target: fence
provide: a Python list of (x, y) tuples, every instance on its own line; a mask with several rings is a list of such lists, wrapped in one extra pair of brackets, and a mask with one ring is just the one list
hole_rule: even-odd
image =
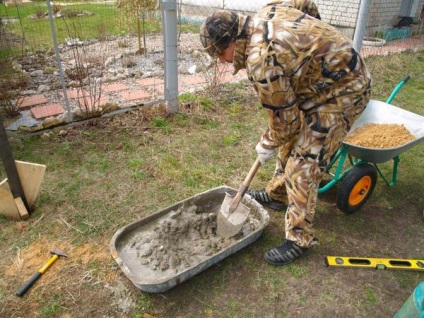
[[(137, 107), (165, 102), (166, 87), (173, 83), (166, 83), (166, 71), (161, 5), (156, 1), (142, 1), (128, 0), (85, 2), (55, 2), (6, 0), (0, 7), (0, 116), (4, 116), (7, 131), (32, 131), (43, 130), (71, 120), (78, 120), (90, 117), (111, 115)], [(201, 49), (198, 33), (199, 25), (209, 13), (218, 8), (237, 10), (249, 14), (260, 8), (267, 0), (246, 1), (182, 0), (176, 2), (176, 21), (173, 31), (177, 31), (177, 59), (178, 83), (175, 94), (193, 92), (203, 86), (246, 79), (245, 73), (241, 72), (235, 77), (231, 76), (232, 67), (228, 65), (213, 66), (213, 61)], [(424, 0), (409, 0), (414, 4), (409, 10), (409, 17), (397, 18), (405, 0), (375, 0), (370, 3), (362, 50), (364, 56), (402, 50), (406, 48), (421, 48), (424, 42), (422, 26), (418, 16)], [(353, 39), (360, 7), (360, 0), (337, 0), (332, 1), (316, 0), (323, 20), (337, 27), (349, 37)]]

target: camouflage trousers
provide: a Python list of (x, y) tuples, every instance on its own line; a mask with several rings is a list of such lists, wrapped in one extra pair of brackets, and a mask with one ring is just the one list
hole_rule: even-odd
[(288, 203), (285, 219), (285, 227), (286, 239), (294, 241), (302, 247), (308, 247), (312, 245), (315, 237), (313, 223), (317, 201), (317, 192), (325, 170), (330, 162), (332, 156), (339, 148), (355, 119), (361, 114), (369, 100), (369, 90), (363, 93), (331, 99), (331, 103), (342, 103), (345, 110), (343, 113), (320, 112), (319, 110), (314, 112), (306, 112), (304, 118), (300, 132), (296, 140), (292, 141), (289, 151), (285, 147), (281, 147), (276, 165), (276, 169), (272, 179), (266, 187), (266, 192), (274, 199)]

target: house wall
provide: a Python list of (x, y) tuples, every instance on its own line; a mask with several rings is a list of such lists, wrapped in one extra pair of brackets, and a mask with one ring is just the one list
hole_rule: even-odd
[(358, 11), (359, 11), (360, 0), (315, 0), (315, 3), (318, 5), (319, 11), (323, 20), (333, 25), (347, 27), (354, 27), (356, 23)]
[(398, 16), (400, 11), (401, 0), (374, 0), (371, 5), (368, 19), (367, 28), (367, 36), (373, 36), (379, 32), (383, 32), (385, 29), (390, 28), (396, 24), (398, 20)]
[[(401, 5), (402, 0), (373, 0), (370, 9), (367, 27), (368, 32), (368, 36), (373, 36), (377, 32), (390, 28), (397, 24), (399, 21), (400, 16), (399, 16)], [(424, 0), (419, 0), (414, 8), (415, 10), (414, 20), (419, 22), (419, 16), (422, 8), (424, 4)]]
[(353, 38), (355, 28), (361, 0), (315, 0), (315, 2), (318, 6), (320, 14), (322, 19), (332, 25), (337, 27), (339, 29), (346, 35), (350, 38)]
[[(357, 17), (361, 0), (355, 0), (351, 1), (345, 0), (315, 0), (318, 6), (324, 20), (338, 27), (347, 35), (352, 39), (355, 30)], [(399, 20), (399, 14), (402, 0), (369, 0), (369, 7), (368, 20), (366, 32), (365, 36), (375, 36), (376, 33), (381, 32), (396, 25)], [(414, 20), (419, 22), (419, 15), (424, 4), (424, 0), (419, 0), (416, 9)]]
[[(322, 19), (327, 22), (335, 26), (351, 39), (353, 39), (357, 19), (360, 6), (361, 0), (314, 0), (318, 6)], [(381, 32), (395, 25), (399, 20), (399, 14), (402, 0), (369, 0), (369, 5), (368, 22), (365, 36), (374, 36), (377, 32)], [(243, 11), (249, 13), (258, 11), (264, 5), (271, 0), (254, 0), (250, 1), (242, 0), (182, 0), (183, 4), (193, 5), (200, 7), (204, 7)], [(418, 0), (418, 5), (416, 6), (416, 12), (414, 20), (418, 21), (421, 10), (424, 4), (424, 0)]]

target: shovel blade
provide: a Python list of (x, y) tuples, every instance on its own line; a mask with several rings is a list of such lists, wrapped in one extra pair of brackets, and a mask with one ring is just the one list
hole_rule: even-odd
[(219, 212), (217, 216), (217, 229), (220, 235), (226, 238), (231, 237), (239, 233), (250, 213), (250, 208), (240, 202), (235, 210), (232, 213), (229, 209), (234, 198), (227, 193), (222, 204)]

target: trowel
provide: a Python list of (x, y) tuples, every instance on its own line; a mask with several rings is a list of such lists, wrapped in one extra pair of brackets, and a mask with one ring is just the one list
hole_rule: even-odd
[(241, 202), (241, 201), (249, 186), (254, 176), (262, 163), (257, 158), (239, 189), (237, 193), (234, 197), (227, 193), (221, 206), (219, 212), (217, 216), (217, 229), (220, 235), (226, 238), (231, 237), (235, 235), (240, 231), (249, 215), (251, 209)]

